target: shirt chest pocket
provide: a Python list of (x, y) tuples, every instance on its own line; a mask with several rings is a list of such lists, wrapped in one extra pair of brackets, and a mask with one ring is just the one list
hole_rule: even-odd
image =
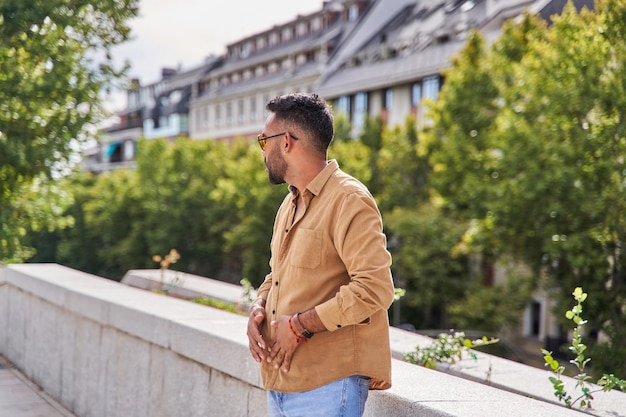
[(290, 249), (289, 262), (291, 266), (302, 268), (313, 269), (320, 266), (322, 253), (322, 235), (321, 231), (308, 229), (298, 229), (295, 233)]

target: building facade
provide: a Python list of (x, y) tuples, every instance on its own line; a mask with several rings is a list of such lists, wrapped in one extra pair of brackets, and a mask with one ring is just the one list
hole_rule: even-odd
[[(272, 27), (228, 45), (223, 56), (208, 58), (202, 65), (184, 72), (164, 68), (160, 81), (143, 86), (135, 79), (127, 92), (127, 108), (118, 115), (120, 122), (103, 131), (102, 141), (97, 150), (91, 149), (85, 154), (91, 170), (100, 171), (133, 162), (136, 142), (140, 139), (187, 137), (194, 139), (232, 140), (238, 137), (253, 139), (261, 130), (265, 119), (265, 104), (272, 98), (286, 92), (316, 92), (332, 104), (336, 114), (343, 113), (349, 118), (355, 137), (360, 133), (366, 117), (380, 117), (390, 126), (402, 124), (410, 114), (420, 122), (424, 113), (423, 98), (435, 99), (444, 81), (441, 75), (453, 56), (463, 48), (469, 31), (477, 28), (489, 42), (498, 36), (505, 21), (517, 17), (526, 9), (546, 17), (562, 10), (565, 0), (325, 0), (318, 11)], [(576, 5), (593, 7), (593, 0), (577, 0)]]
[(85, 151), (83, 155), (83, 165), (86, 170), (97, 173), (125, 167), (133, 167), (138, 141), (143, 138), (147, 139), (189, 137), (189, 104), (193, 87), (204, 75), (222, 63), (222, 57), (209, 56), (200, 66), (184, 71), (168, 68), (162, 68), (160, 81), (142, 86), (139, 79), (133, 79), (126, 93), (127, 107), (117, 115), (118, 121), (101, 131), (101, 141)]

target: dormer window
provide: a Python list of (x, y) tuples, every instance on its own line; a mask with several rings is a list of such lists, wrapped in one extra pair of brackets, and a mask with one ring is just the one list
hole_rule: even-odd
[(279, 34), (276, 32), (272, 32), (269, 36), (269, 42), (270, 46), (273, 46), (279, 43)]
[(292, 62), (291, 58), (287, 58), (283, 60), (281, 65), (283, 70), (288, 70), (292, 68)]
[(251, 51), (251, 47), (249, 42), (246, 42), (246, 43), (242, 45), (241, 56), (241, 58), (246, 58), (250, 55)]
[(348, 10), (348, 21), (356, 21), (359, 16), (359, 9), (357, 4), (354, 4), (350, 6)]
[(299, 22), (297, 25), (296, 30), (297, 36), (300, 37), (307, 35), (307, 22)]
[(287, 27), (282, 30), (282, 37), (283, 41), (288, 41), (292, 39), (293, 35), (293, 30), (291, 27)]
[(314, 32), (318, 31), (322, 29), (322, 21), (321, 17), (315, 17), (311, 22), (311, 31)]

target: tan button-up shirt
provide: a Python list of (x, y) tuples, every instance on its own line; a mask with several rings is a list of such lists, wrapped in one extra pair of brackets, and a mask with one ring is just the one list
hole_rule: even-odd
[(388, 389), (391, 385), (391, 357), (387, 311), (393, 301), (394, 287), (390, 269), (391, 257), (387, 249), (381, 216), (374, 199), (363, 184), (340, 170), (336, 161), (332, 160), (302, 192), (305, 205), (304, 213), (298, 220), (294, 219), (298, 190), (292, 189), (279, 208), (275, 221), (271, 249), (270, 272), (258, 290), (258, 296), (266, 300), (266, 318), (262, 327), (263, 336), (270, 341), (274, 330), (268, 324), (280, 315), (291, 315), (314, 308), (328, 331), (315, 334), (313, 338), (297, 347), (288, 373), (275, 369), (273, 365), (263, 361), (260, 369), (265, 389), (283, 392), (297, 392), (309, 390), (351, 375), (371, 376), (370, 389)]

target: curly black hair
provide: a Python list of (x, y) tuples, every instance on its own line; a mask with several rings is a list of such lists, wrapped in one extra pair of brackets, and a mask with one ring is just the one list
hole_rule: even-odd
[(311, 146), (317, 151), (325, 155), (333, 139), (334, 135), (333, 116), (332, 111), (326, 102), (315, 93), (292, 93), (277, 97), (269, 101), (266, 106), (267, 110), (275, 114), (275, 119), (280, 122), (293, 127), (305, 132), (309, 138)]

